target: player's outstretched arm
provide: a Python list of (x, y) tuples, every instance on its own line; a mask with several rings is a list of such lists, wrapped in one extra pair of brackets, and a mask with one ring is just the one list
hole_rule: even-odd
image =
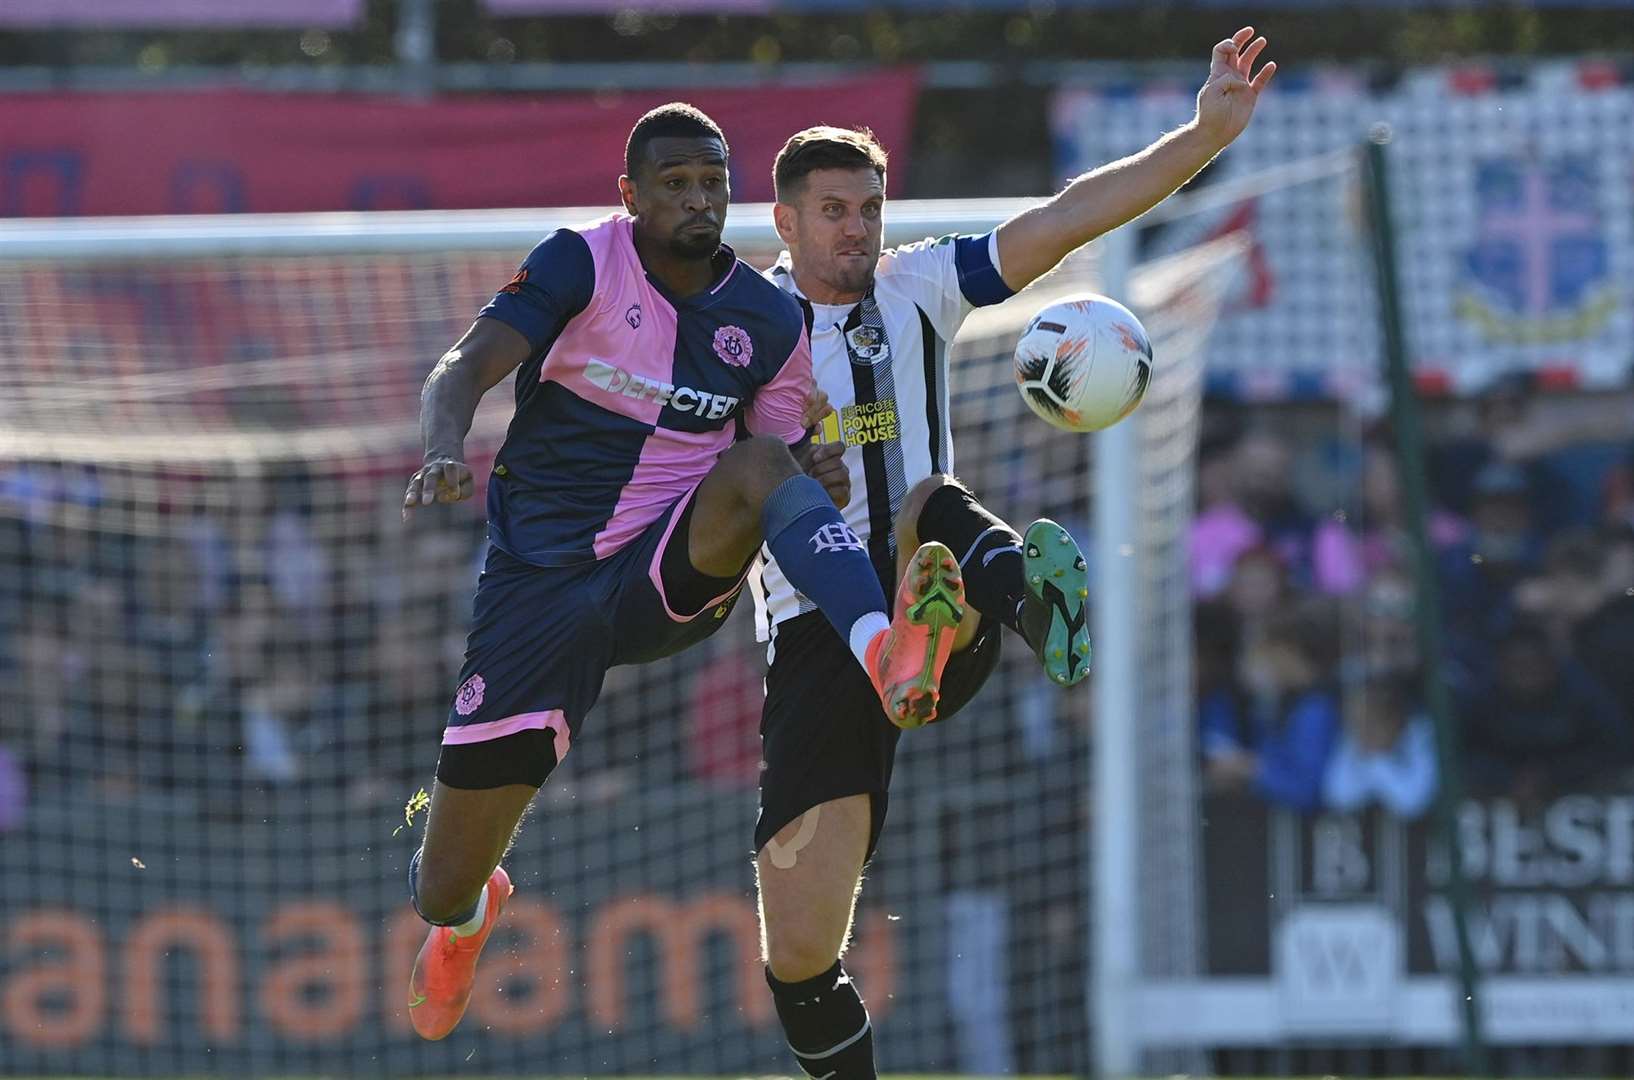
[(1072, 250), (1150, 210), (1189, 180), (1243, 131), (1252, 115), (1259, 96), (1274, 76), (1277, 64), (1268, 61), (1255, 72), (1254, 65), (1267, 43), (1264, 37), (1255, 38), (1253, 28), (1246, 27), (1214, 46), (1210, 74), (1199, 92), (1194, 119), (1132, 156), (1107, 164), (1074, 180), (1057, 197), (1002, 224), (998, 230), (998, 251), (1004, 282), (1017, 291), (1055, 267)]
[(411, 509), (436, 502), (451, 503), (471, 497), (475, 490), (473, 473), (465, 462), (463, 444), (481, 397), (529, 357), (532, 347), (521, 333), (495, 318), (478, 318), (465, 335), (439, 361), (426, 380), (422, 393), (421, 424), (425, 464), (409, 479), (403, 509), (405, 519)]

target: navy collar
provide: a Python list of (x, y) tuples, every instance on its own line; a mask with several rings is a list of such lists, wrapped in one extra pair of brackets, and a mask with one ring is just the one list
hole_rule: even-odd
[[(715, 274), (709, 287), (697, 293), (684, 297), (678, 296), (642, 265), (647, 281), (675, 308), (701, 308), (709, 306), (716, 302), (739, 271), (739, 261), (733, 249), (723, 242), (712, 257), (712, 264)], [(639, 253), (635, 253), (639, 264)]]

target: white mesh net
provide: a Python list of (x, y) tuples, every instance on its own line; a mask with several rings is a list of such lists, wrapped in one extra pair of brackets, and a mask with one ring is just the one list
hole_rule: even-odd
[[(408, 967), (423, 930), (406, 903), (404, 869), (420, 825), (404, 826), (404, 801), (429, 782), (462, 648), (483, 533), (481, 500), (398, 519), (402, 484), (418, 459), (418, 389), (429, 366), (511, 271), (526, 242), (470, 252), (444, 239), (390, 254), (166, 254), (156, 226), (152, 254), (92, 259), (0, 259), (0, 891), (11, 947), (0, 959), (0, 1037), (8, 1070), (95, 1073), (747, 1073), (790, 1069), (759, 968), (749, 849), (756, 799), (761, 653), (746, 615), (679, 659), (614, 671), (573, 755), (546, 786), (509, 861), (519, 892), (485, 958), (470, 1016), (445, 1043), (418, 1042), (403, 1017)], [(884, 1071), (1087, 1072), (1089, 693), (1060, 694), (1017, 643), (965, 716), (903, 740), (889, 825), (864, 893), (849, 965), (870, 1004)], [(1137, 273), (1131, 297), (1156, 341), (1160, 364), (1142, 415), (1143, 657), (1143, 843), (1154, 856), (1140, 887), (1177, 900), (1142, 938), (1158, 969), (1181, 973), (1195, 953), (1189, 683), (1183, 542), (1189, 517), (1201, 347), (1239, 252), (1230, 240), (1186, 251)], [(1014, 390), (1008, 354), (1021, 324), (1054, 290), (1083, 287), (1092, 271), (1077, 265), (971, 321), (955, 350), (952, 403), (963, 476), (992, 508), (1016, 521), (1049, 514), (1089, 539), (1091, 445), (1037, 423)], [(485, 401), (467, 451), (482, 476), (508, 420), (510, 391), (500, 386)], [(364, 249), (413, 246), (382, 217)], [(774, 253), (749, 241), (739, 251), (762, 264)], [(968, 228), (990, 227), (992, 207), (977, 207)]]

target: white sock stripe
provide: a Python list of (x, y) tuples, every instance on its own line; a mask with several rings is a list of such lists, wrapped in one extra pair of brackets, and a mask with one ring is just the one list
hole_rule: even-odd
[(873, 611), (859, 617), (853, 624), (848, 635), (848, 645), (859, 663), (867, 670), (867, 646), (880, 631), (890, 628), (890, 621), (883, 611)]
[(996, 525), (986, 529), (975, 539), (958, 563), (962, 569), (985, 538), (991, 533), (998, 531), (1008, 531), (1006, 526)]
[(984, 555), (982, 561), (982, 566), (986, 567), (997, 557), (1002, 554), (1013, 552), (1019, 555), (1021, 554), (1021, 547), (1018, 545), (1007, 545), (1005, 546), (993, 549)]
[(486, 884), (479, 896), (473, 915), (466, 922), (449, 927), (457, 937), (467, 937), (479, 931), (484, 923), (489, 899), (489, 890)]
[(860, 1030), (843, 1041), (828, 1049), (820, 1052), (802, 1052), (790, 1046), (798, 1058), (806, 1059), (821, 1060), (832, 1056), (853, 1045), (869, 1033), (871, 1024), (871, 1019), (865, 1016), (865, 1020)]

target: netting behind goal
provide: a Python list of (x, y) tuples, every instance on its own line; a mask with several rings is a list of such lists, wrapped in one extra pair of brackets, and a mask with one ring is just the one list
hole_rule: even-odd
[[(63, 226), (59, 258), (28, 257), (18, 229), (0, 249), (0, 899), (8, 939), (0, 960), (0, 1070), (28, 1073), (752, 1073), (790, 1069), (759, 967), (750, 857), (757, 780), (762, 658), (746, 615), (680, 658), (614, 671), (572, 754), (546, 787), (507, 862), (519, 890), (485, 959), (470, 1014), (445, 1043), (418, 1042), (405, 1021), (407, 974), (423, 928), (406, 903), (404, 870), (422, 822), (405, 823), (404, 803), (431, 780), (483, 543), (482, 499), (399, 518), (402, 483), (418, 461), (418, 391), (428, 369), (546, 226), (445, 214), (432, 234), (420, 218), (384, 215), (337, 235), (293, 221), (110, 225), (97, 255), (66, 254), (84, 228)], [(1061, 694), (1014, 639), (992, 681), (961, 718), (904, 738), (886, 835), (864, 892), (849, 963), (873, 1012), (883, 1070), (1062, 1073), (1090, 1068), (1089, 693)], [(971, 321), (955, 350), (952, 404), (961, 474), (990, 505), (1016, 522), (1047, 514), (1090, 537), (1092, 445), (1033, 420), (1014, 389), (1008, 354), (1021, 324), (1050, 294), (1094, 282), (1090, 257)], [(1139, 269), (1129, 292), (1157, 342), (1159, 368), (1141, 418), (1140, 506), (1143, 596), (1174, 577), (1189, 516), (1201, 342), (1221, 303), (1237, 248), (1227, 239)], [(1174, 905), (1146, 925), (1142, 944), (1182, 971), (1196, 917), (1184, 883), (1192, 854), (1188, 618), (1170, 589), (1140, 620), (1142, 770), (1154, 773), (1140, 836)], [(1012, 208), (976, 203), (967, 208), (892, 206), (901, 238), (990, 226)], [(502, 385), (485, 401), (466, 449), (481, 477), (509, 419), (510, 388)], [(738, 249), (766, 262), (766, 226), (748, 225)], [(51, 251), (51, 226), (28, 241)]]

